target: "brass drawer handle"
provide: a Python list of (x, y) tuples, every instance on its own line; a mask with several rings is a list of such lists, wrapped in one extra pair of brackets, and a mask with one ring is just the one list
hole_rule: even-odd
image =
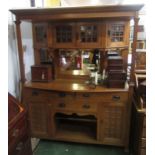
[(90, 105), (86, 104), (85, 103), (82, 107), (85, 109), (89, 109), (90, 107)]
[(112, 100), (116, 101), (120, 100), (120, 96), (118, 96), (114, 95), (113, 97), (112, 95)]
[(32, 96), (38, 96), (40, 94), (36, 91), (32, 91)]
[(65, 108), (66, 107), (65, 103), (59, 103), (59, 105), (58, 106), (62, 108)]
[(59, 92), (59, 97), (63, 97), (62, 98), (66, 96), (66, 93), (62, 92), (60, 94)]

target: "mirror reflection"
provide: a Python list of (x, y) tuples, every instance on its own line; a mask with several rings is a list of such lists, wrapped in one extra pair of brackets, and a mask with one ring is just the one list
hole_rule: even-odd
[(100, 53), (98, 49), (94, 49), (92, 50), (59, 50), (59, 57), (60, 71), (64, 71), (79, 70), (99, 70)]

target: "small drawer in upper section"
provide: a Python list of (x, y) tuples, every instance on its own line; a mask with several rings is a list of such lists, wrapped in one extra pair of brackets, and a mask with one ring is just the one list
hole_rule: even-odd
[(75, 100), (77, 99), (70, 101), (72, 100), (64, 101), (60, 99), (59, 101), (53, 101), (54, 104), (53, 105), (54, 109), (58, 111), (64, 110), (62, 111), (77, 112), (97, 112), (97, 103), (92, 102), (88, 101), (81, 101)]
[(95, 102), (102, 102), (100, 101), (105, 102), (112, 102), (123, 101), (127, 101), (128, 99), (128, 94), (126, 91), (125, 93), (119, 92), (111, 92), (107, 93), (83, 93), (79, 94), (76, 98), (79, 100), (85, 100), (93, 102), (97, 103)]
[(25, 92), (24, 97), (26, 100), (33, 101), (46, 101), (51, 94), (49, 91), (34, 89), (25, 89)]
[(116, 92), (112, 93), (107, 93), (106, 95), (106, 93), (102, 95), (101, 96), (102, 101), (107, 102), (124, 102), (128, 100), (128, 93), (125, 93)]

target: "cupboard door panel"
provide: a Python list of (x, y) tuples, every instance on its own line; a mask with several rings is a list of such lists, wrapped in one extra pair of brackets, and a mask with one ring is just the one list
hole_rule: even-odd
[(46, 47), (48, 44), (48, 38), (49, 40), (48, 36), (48, 32), (49, 34), (48, 29), (48, 23), (33, 23), (33, 33), (34, 47), (39, 47), (37, 48), (42, 47)]
[(107, 37), (106, 36), (107, 40), (107, 47), (117, 47), (128, 46), (129, 42), (128, 43), (129, 34), (127, 28), (128, 30), (129, 24), (128, 22), (110, 22), (112, 23), (108, 23), (107, 26), (107, 35), (106, 33)]
[(102, 140), (105, 144), (122, 145), (123, 145), (124, 141), (124, 129), (125, 121), (125, 108), (124, 103), (119, 103), (119, 102), (117, 103), (104, 103), (101, 109), (100, 114), (101, 123), (100, 130), (101, 142)]
[(53, 27), (54, 35), (54, 47), (63, 48), (67, 48), (76, 46), (75, 45), (75, 25), (74, 23), (64, 24), (66, 23), (61, 24), (63, 23), (57, 23), (59, 24), (55, 24), (51, 27)]
[(47, 127), (48, 125), (47, 122), (48, 124), (47, 119), (47, 105), (41, 102), (36, 102), (38, 103), (32, 102), (29, 105), (29, 119), (31, 131), (32, 136), (44, 136), (48, 135), (48, 129)]
[(101, 47), (101, 25), (100, 23), (86, 22), (84, 23), (78, 23), (77, 26), (77, 46), (79, 46), (84, 48), (93, 47), (91, 48), (96, 47)]

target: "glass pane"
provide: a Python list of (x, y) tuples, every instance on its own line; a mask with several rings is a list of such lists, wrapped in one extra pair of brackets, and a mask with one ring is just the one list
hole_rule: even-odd
[(39, 42), (45, 42), (47, 38), (46, 31), (46, 27), (42, 26), (38, 25), (40, 26), (36, 26), (35, 28), (36, 36), (36, 41)]
[(92, 25), (86, 26), (88, 25), (84, 25), (80, 26), (80, 32), (81, 30), (80, 35), (80, 41), (83, 42), (97, 42), (97, 26)]
[(64, 26), (56, 26), (56, 41), (60, 43), (67, 43), (72, 42), (72, 26), (66, 25), (62, 25)]
[(111, 41), (114, 42), (122, 42), (124, 39), (124, 32), (125, 28), (124, 25), (120, 24), (113, 24), (111, 27)]

